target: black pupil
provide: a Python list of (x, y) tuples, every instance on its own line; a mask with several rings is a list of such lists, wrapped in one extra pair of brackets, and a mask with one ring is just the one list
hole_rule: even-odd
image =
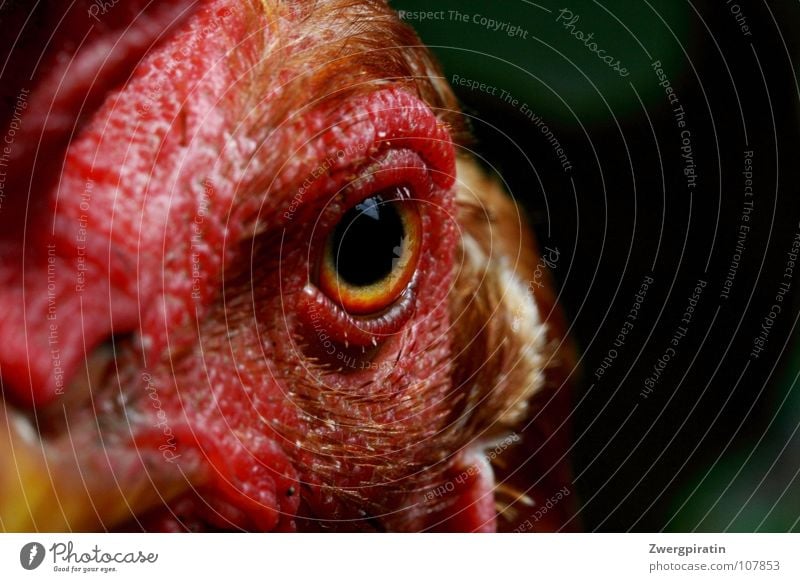
[(385, 203), (381, 196), (377, 195), (366, 199), (346, 213), (335, 230), (333, 241), (333, 261), (339, 277), (347, 283), (354, 286), (366, 286), (379, 282), (391, 273), (397, 260), (401, 256), (404, 234), (403, 223), (394, 203)]

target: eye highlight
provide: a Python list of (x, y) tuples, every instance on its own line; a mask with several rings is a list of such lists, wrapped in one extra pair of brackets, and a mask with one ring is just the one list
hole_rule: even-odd
[(370, 196), (347, 211), (326, 240), (319, 270), (318, 285), (322, 291), (349, 313), (359, 315), (375, 314), (385, 309), (395, 302), (412, 280), (418, 262), (421, 243), (421, 222), (415, 202), (410, 199), (410, 190), (406, 187), (396, 187)]

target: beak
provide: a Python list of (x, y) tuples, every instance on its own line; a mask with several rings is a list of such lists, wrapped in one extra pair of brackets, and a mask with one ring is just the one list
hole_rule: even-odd
[(0, 530), (8, 532), (98, 531), (115, 529), (152, 509), (161, 507), (193, 486), (179, 465), (169, 463), (156, 451), (116, 445), (104, 446), (95, 431), (70, 431), (53, 441), (41, 440), (28, 419), (2, 402), (0, 406), (0, 524)]

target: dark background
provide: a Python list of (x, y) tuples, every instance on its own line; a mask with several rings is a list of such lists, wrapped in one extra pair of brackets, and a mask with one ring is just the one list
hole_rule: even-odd
[[(574, 466), (584, 529), (608, 531), (800, 531), (800, 387), (795, 386), (800, 359), (793, 349), (800, 275), (783, 278), (791, 242), (800, 229), (797, 55), (800, 14), (797, 2), (655, 1), (504, 2), (393, 0), (397, 10), (444, 10), (444, 20), (423, 21), (405, 16), (437, 54), (451, 82), (454, 74), (504, 89), (519, 101), (515, 107), (479, 90), (455, 87), (477, 138), (476, 152), (506, 180), (510, 192), (527, 210), (541, 243), (561, 251), (555, 271), (560, 300), (581, 353), (584, 380), (576, 396)], [(697, 176), (696, 187), (689, 189), (683, 170), (680, 131), (651, 63), (659, 60), (685, 111)], [(687, 331), (648, 397), (642, 398), (644, 382), (668, 347), (699, 278), (707, 282)], [(555, 19), (563, 7), (580, 17), (574, 29), (594, 34), (594, 41), (629, 70), (622, 79)], [(613, 344), (645, 276), (654, 278), (637, 319), (622, 348)], [(792, 284), (758, 358), (750, 354), (782, 281)], [(573, 169), (565, 172), (542, 130), (522, 111), (522, 103), (542, 118), (566, 152)], [(745, 149), (753, 152), (753, 207), (749, 222), (742, 223)], [(720, 295), (734, 255), (740, 223), (750, 226), (727, 300)], [(527, 39), (489, 30), (472, 19), (476, 14), (521, 27)], [(618, 355), (599, 379), (594, 373), (612, 348)], [(745, 35), (733, 12), (738, 9), (751, 34)], [(450, 17), (449, 9), (468, 15), (467, 23)]]

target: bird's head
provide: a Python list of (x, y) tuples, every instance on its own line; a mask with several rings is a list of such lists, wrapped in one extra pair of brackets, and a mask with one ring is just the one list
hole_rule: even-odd
[[(4, 403), (0, 409), (0, 528), (24, 529), (485, 530), (517, 526), (570, 482), (566, 466), (565, 379), (570, 360), (551, 293), (527, 226), (510, 198), (470, 160), (455, 99), (420, 41), (383, 2), (369, 0), (164, 2), (75, 2), (70, 9), (29, 10), (20, 3), (0, 16), (21, 26), (21, 37), (4, 39), (3, 98), (0, 218), (0, 369)], [(561, 527), (569, 515), (567, 502), (532, 527)]]

